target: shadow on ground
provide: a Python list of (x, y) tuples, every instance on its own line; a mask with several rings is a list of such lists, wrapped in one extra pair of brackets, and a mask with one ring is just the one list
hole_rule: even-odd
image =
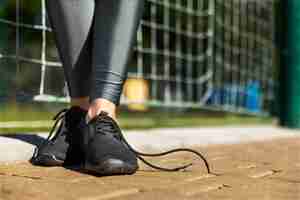
[(29, 144), (37, 146), (40, 146), (46, 139), (38, 135), (30, 134), (4, 134), (0, 136), (3, 137), (19, 140), (23, 142), (29, 143)]

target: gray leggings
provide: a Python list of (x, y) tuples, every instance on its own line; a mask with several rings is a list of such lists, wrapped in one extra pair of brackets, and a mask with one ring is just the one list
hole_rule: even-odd
[(47, 0), (46, 3), (49, 19), (53, 29), (59, 53), (63, 64), (65, 76), (67, 81), (70, 94), (72, 98), (84, 97), (89, 96), (91, 101), (97, 98), (103, 98), (109, 100), (118, 105), (119, 103), (124, 81), (126, 80), (127, 68), (127, 64), (130, 58), (131, 52), (139, 22), (141, 17), (144, 4), (144, 0)]

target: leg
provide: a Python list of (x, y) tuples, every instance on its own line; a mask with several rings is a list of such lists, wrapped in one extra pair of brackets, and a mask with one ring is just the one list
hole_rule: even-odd
[[(94, 1), (78, 0), (47, 0), (46, 4), (49, 18), (54, 32), (57, 45), (63, 65), (66, 78), (72, 100), (73, 107), (67, 110), (61, 112), (54, 118), (57, 120), (47, 140), (40, 146), (36, 150), (31, 160), (33, 164), (39, 165), (54, 166), (65, 164), (71, 165), (80, 163), (82, 161), (83, 153), (77, 145), (78, 132), (76, 127), (80, 120), (84, 119), (87, 110), (89, 106), (89, 96), (91, 61), (91, 32), (94, 15)], [(75, 107), (74, 105), (81, 107), (82, 108)], [(60, 127), (56, 128), (57, 124)]]
[(48, 14), (54, 33), (59, 53), (63, 64), (65, 75), (72, 100), (72, 105), (78, 105), (85, 109), (88, 109), (89, 103), (90, 83), (91, 61), (91, 39), (92, 37), (91, 32), (94, 15), (94, 8), (95, 4), (94, 1), (80, 0), (72, 1), (74, 0), (47, 0), (46, 3)]
[(137, 157), (135, 152), (128, 148), (123, 141), (121, 131), (114, 119), (116, 107), (119, 103), (123, 85), (126, 78), (126, 68), (136, 34), (138, 23), (140, 20), (143, 8), (143, 0), (96, 0), (95, 13), (93, 32), (93, 54), (91, 92), (90, 96), (91, 100), (91, 105), (88, 112), (89, 122), (86, 126), (83, 126), (83, 145), (85, 154), (84, 169), (89, 172), (101, 175), (131, 174), (135, 173), (138, 168)]
[(89, 113), (89, 117), (93, 118), (103, 110), (109, 113), (110, 117), (115, 117), (115, 113), (116, 107), (119, 103), (124, 81), (126, 80), (127, 66), (128, 61), (129, 61), (139, 22), (142, 15), (144, 0), (96, 0), (95, 11), (95, 18), (93, 30), (93, 45), (92, 80), (92, 88), (90, 96), (92, 104)]
[(88, 110), (90, 106), (89, 97), (87, 96), (83, 97), (81, 97), (75, 98), (76, 97), (71, 98), (71, 105), (76, 107), (77, 106), (87, 111)]

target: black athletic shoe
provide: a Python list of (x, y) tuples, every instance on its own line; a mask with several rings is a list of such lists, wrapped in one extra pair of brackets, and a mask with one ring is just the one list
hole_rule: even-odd
[[(69, 142), (67, 142), (67, 137), (70, 133), (70, 127), (75, 126), (75, 121), (79, 122), (81, 118), (85, 116), (85, 112), (78, 107), (71, 107), (73, 108), (61, 110), (54, 118), (55, 122), (53, 127), (49, 134), (48, 138), (40, 145), (36, 148), (33, 156), (30, 161), (32, 164), (42, 166), (61, 166), (64, 164), (69, 146)], [(77, 158), (82, 159), (83, 158)]]
[(86, 125), (84, 121), (81, 126), (83, 136), (82, 145), (85, 156), (85, 161), (82, 169), (90, 173), (104, 176), (117, 175), (126, 175), (133, 174), (137, 171), (138, 167), (137, 159), (139, 159), (147, 165), (158, 170), (169, 171), (176, 171), (184, 169), (192, 165), (190, 164), (174, 168), (165, 168), (154, 165), (145, 160), (142, 156), (153, 157), (163, 156), (172, 153), (182, 151), (186, 151), (197, 155), (204, 160), (208, 173), (210, 173), (209, 165), (205, 158), (199, 153), (191, 149), (178, 149), (156, 154), (147, 154), (139, 152), (133, 149), (123, 136), (118, 125), (107, 113), (103, 112)]
[(131, 174), (135, 173), (138, 168), (137, 159), (136, 155), (122, 142), (121, 132), (119, 128), (112, 118), (110, 118), (104, 111), (98, 116), (90, 121), (84, 129), (83, 134), (84, 139), (83, 140), (83, 146), (85, 154), (85, 160), (83, 168), (87, 172), (105, 176), (110, 175)]

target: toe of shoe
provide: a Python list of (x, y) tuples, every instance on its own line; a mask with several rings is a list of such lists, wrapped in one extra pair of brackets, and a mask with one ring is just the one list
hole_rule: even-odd
[(46, 154), (40, 154), (35, 157), (31, 158), (30, 162), (34, 165), (41, 166), (62, 166), (64, 162), (64, 161), (58, 158), (54, 155)]
[(104, 161), (97, 165), (86, 164), (86, 169), (91, 172), (104, 176), (119, 175), (129, 175), (133, 174), (137, 171), (138, 167), (138, 165), (134, 163), (125, 162), (121, 160), (111, 158)]

